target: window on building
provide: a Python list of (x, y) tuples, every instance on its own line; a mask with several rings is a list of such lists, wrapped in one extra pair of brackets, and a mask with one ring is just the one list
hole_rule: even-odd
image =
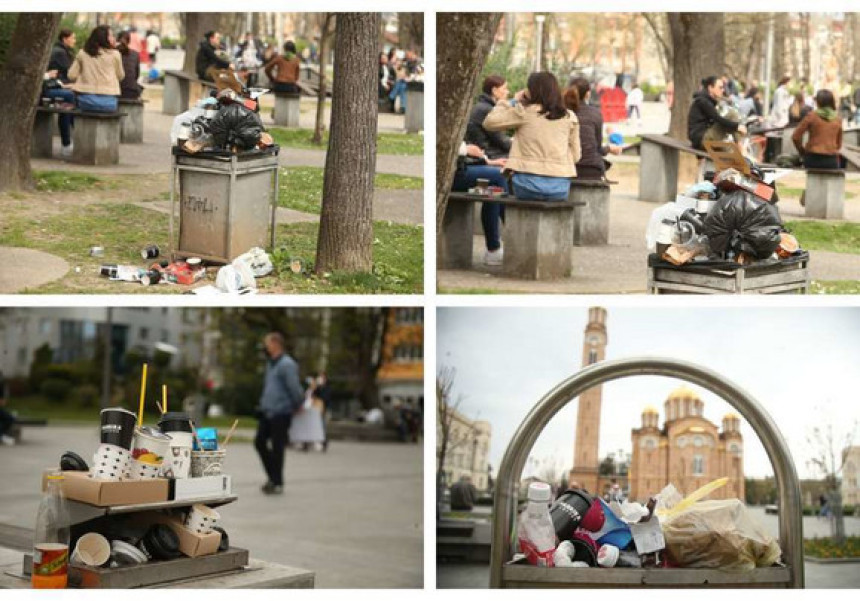
[(51, 330), (51, 324), (50, 320), (46, 318), (41, 318), (39, 325), (39, 330), (41, 335), (46, 336), (50, 334)]
[(144, 341), (148, 340), (149, 334), (149, 328), (143, 327), (142, 326), (139, 330), (139, 337), (140, 341)]
[(598, 359), (597, 352), (596, 350), (592, 349), (589, 351), (588, 364), (592, 364), (596, 363)]
[(18, 350), (18, 354), (17, 359), (18, 365), (22, 367), (26, 366), (27, 362), (27, 347), (20, 347)]
[(704, 442), (704, 440), (702, 436), (701, 436), (696, 435), (693, 439), (693, 443), (695, 447), (699, 447), (703, 446)]
[(704, 475), (704, 459), (702, 455), (697, 455), (693, 457), (692, 470), (693, 476), (700, 476)]
[(741, 450), (741, 446), (736, 443), (731, 443), (729, 446), (729, 452), (732, 454), (740, 454)]

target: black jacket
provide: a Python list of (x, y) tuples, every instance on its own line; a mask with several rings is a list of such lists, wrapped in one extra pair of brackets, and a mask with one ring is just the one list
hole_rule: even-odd
[(195, 68), (197, 76), (201, 79), (206, 79), (206, 71), (209, 67), (214, 65), (218, 69), (224, 69), (229, 68), (230, 62), (220, 59), (216, 54), (216, 49), (210, 44), (208, 40), (204, 39), (200, 44), (195, 59)]
[(466, 143), (477, 145), (492, 159), (507, 157), (511, 147), (511, 139), (502, 132), (491, 132), (483, 129), (483, 123), (490, 111), (494, 108), (496, 103), (490, 95), (482, 94), (479, 98), (470, 115), (464, 139)]
[(74, 59), (73, 50), (58, 41), (52, 48), (47, 70), (57, 70), (58, 74), (57, 79), (64, 83), (69, 83), (68, 75), (68, 71), (72, 64)]
[(694, 93), (694, 99), (688, 116), (688, 137), (694, 148), (703, 150), (702, 139), (707, 129), (716, 122), (730, 132), (735, 132), (740, 124), (723, 117), (717, 112), (716, 103), (704, 89)]
[(581, 150), (581, 156), (580, 161), (576, 163), (576, 168), (589, 167), (604, 170), (604, 160), (602, 156), (606, 153), (602, 143), (603, 137), (603, 123), (602, 114), (599, 108), (582, 103), (576, 113), (580, 125), (579, 130)]

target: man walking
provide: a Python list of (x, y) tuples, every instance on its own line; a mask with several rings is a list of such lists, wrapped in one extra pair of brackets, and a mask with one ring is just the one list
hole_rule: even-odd
[(261, 488), (265, 494), (283, 494), (283, 467), (292, 414), (300, 409), (304, 400), (304, 394), (300, 382), (298, 365), (294, 359), (285, 353), (285, 338), (279, 333), (273, 332), (266, 335), (264, 339), (265, 350), (269, 358), (266, 366), (263, 389), (259, 409), (259, 422), (255, 440), (255, 447), (262, 461), (269, 481)]

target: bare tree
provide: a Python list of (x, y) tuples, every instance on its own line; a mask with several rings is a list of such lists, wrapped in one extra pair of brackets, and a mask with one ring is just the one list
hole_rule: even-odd
[(667, 83), (673, 79), (673, 74), (672, 70), (674, 61), (673, 54), (672, 42), (669, 31), (668, 18), (668, 13), (641, 13), (657, 43), (658, 55), (665, 79)]
[(845, 532), (840, 483), (840, 476), (843, 470), (847, 456), (846, 451), (852, 444), (857, 425), (856, 422), (840, 441), (834, 433), (832, 423), (822, 428), (816, 426), (807, 440), (814, 454), (808, 463), (810, 467), (821, 474), (827, 490), (828, 503), (831, 513), (831, 537), (836, 544), (844, 544)]
[(477, 81), (489, 53), (502, 13), (439, 13), (437, 17), (437, 87), (436, 154), (437, 167), (436, 182), (436, 229), (438, 238), (445, 211), (447, 199), (455, 173), (458, 150), (466, 129), (468, 115)]
[(317, 145), (321, 145), (325, 128), (324, 118), (328, 84), (327, 77), (327, 56), (329, 51), (328, 46), (331, 36), (334, 32), (335, 24), (335, 13), (323, 13), (321, 17), (319, 55), (319, 85), (317, 97), (317, 102), (315, 124), (312, 143)]
[(437, 375), (436, 387), (437, 405), (437, 469), (436, 474), (437, 496), (437, 503), (441, 504), (441, 500), (446, 484), (444, 468), (448, 455), (459, 448), (477, 439), (477, 431), (473, 428), (459, 436), (454, 432), (454, 423), (458, 415), (459, 408), (465, 398), (459, 394), (455, 400), (453, 396), (453, 389), (456, 377), (456, 369), (449, 366), (442, 366)]
[(30, 155), (35, 108), (40, 94), (43, 77), (49, 58), (50, 49), (57, 32), (62, 13), (21, 13), (18, 17), (0, 74), (0, 81), (4, 82), (0, 89), (0, 138), (5, 142), (0, 150), (0, 191), (6, 190), (29, 189), (33, 186), (30, 162)]
[(424, 38), (424, 26), (423, 13), (398, 13), (398, 35), (400, 47), (406, 50), (412, 50), (419, 54), (423, 54)]
[(219, 13), (208, 13), (191, 12), (187, 13), (183, 13), (183, 20), (185, 28), (185, 55), (182, 70), (187, 73), (195, 74), (195, 62), (197, 51), (205, 33), (209, 31), (215, 30), (219, 27), (222, 15)]
[(378, 13), (339, 13), (335, 39), (334, 77), (331, 116), (331, 131), (326, 157), (323, 194), (315, 271), (319, 274), (335, 270), (351, 272), (369, 272), (372, 266), (372, 244), (373, 238), (372, 207), (376, 161), (378, 105), (376, 76), (377, 68), (377, 30), (380, 17)]
[(688, 118), (692, 95), (699, 87), (699, 83), (704, 76), (720, 74), (724, 66), (724, 15), (720, 13), (669, 13), (669, 22), (673, 47), (674, 67), (675, 102), (672, 108), (669, 135), (677, 139), (686, 139)]
[(789, 23), (788, 22), (788, 13), (783, 12), (773, 13), (774, 25), (774, 31), (773, 70), (772, 75), (777, 81), (782, 77), (788, 73), (789, 69), (787, 62), (786, 42), (788, 34)]

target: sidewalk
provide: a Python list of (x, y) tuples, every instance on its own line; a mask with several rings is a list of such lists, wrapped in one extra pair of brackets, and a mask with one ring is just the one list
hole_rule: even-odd
[[(287, 451), (283, 496), (265, 496), (258, 490), (265, 480), (260, 462), (251, 444), (236, 442), (230, 445), (224, 471), (233, 477), (233, 487), (240, 500), (218, 510), (233, 545), (249, 549), (253, 558), (314, 570), (317, 588), (398, 588), (423, 586), (423, 471), (422, 446), (411, 444), (332, 442), (327, 454)], [(58, 463), (60, 455), (68, 449), (88, 458), (98, 445), (97, 428), (64, 426), (26, 429), (22, 446), (0, 448), (0, 523), (32, 526), (40, 497), (39, 486), (42, 469)]]

